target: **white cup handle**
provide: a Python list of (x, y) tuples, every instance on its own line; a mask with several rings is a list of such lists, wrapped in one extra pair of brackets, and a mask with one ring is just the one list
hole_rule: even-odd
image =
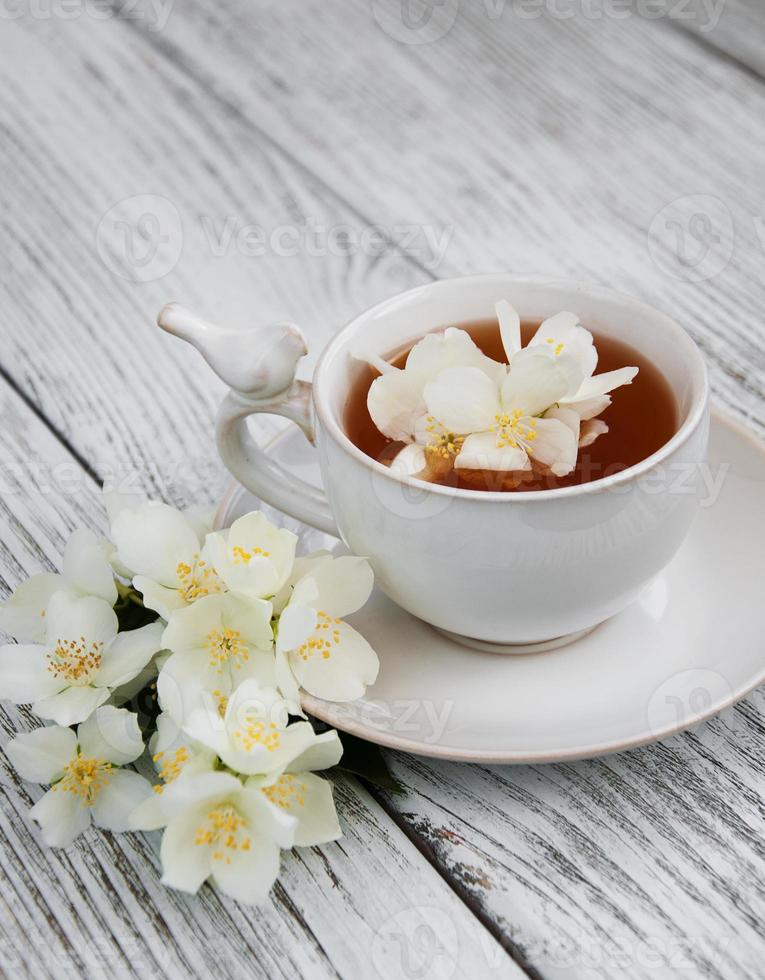
[(231, 388), (220, 407), (216, 424), (217, 447), (224, 463), (235, 478), (264, 501), (299, 520), (332, 535), (340, 537), (323, 491), (297, 477), (270, 457), (256, 444), (247, 427), (248, 416), (260, 413), (280, 415), (296, 423), (312, 444), (315, 438), (310, 383), (294, 379), (297, 363), (308, 351), (301, 331), (292, 324), (279, 324), (247, 330), (232, 330), (204, 321), (178, 304), (172, 303), (164, 307), (157, 319), (159, 327), (195, 346), (218, 376)]

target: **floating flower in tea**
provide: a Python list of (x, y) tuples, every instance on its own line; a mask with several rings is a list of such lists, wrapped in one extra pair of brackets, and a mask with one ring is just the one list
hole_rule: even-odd
[(390, 463), (394, 471), (426, 479), (441, 478), (446, 468), (520, 472), (536, 468), (563, 477), (575, 469), (579, 448), (590, 445), (609, 428), (598, 416), (611, 404), (610, 391), (633, 380), (639, 369), (631, 366), (594, 376), (598, 357), (591, 333), (580, 325), (577, 315), (565, 311), (543, 321), (526, 347), (522, 347), (520, 317), (506, 300), (495, 305), (507, 365), (486, 357), (465, 331), (455, 328), (426, 336), (413, 347), (402, 369), (375, 359), (374, 365), (385, 372), (370, 385), (367, 407), (376, 426), (385, 436), (407, 444)]

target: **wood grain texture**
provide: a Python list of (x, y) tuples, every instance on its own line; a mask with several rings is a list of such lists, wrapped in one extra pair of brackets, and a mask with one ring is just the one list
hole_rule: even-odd
[[(0, 141), (4, 179), (3, 250), (7, 271), (0, 286), (3, 320), (3, 365), (44, 414), (102, 477), (137, 483), (178, 502), (219, 499), (226, 478), (213, 446), (212, 419), (224, 389), (193, 350), (159, 332), (153, 322), (165, 301), (177, 299), (234, 325), (289, 317), (304, 326), (313, 343), (305, 373), (327, 339), (360, 306), (422, 281), (423, 275), (383, 242), (375, 251), (340, 254), (342, 244), (322, 243), (332, 229), (359, 229), (358, 221), (322, 184), (270, 149), (232, 109), (223, 107), (121, 22), (83, 19), (74, 23), (13, 21), (5, 26), (0, 112), (9, 137)], [(128, 220), (158, 211), (168, 237), (167, 254), (178, 259), (165, 275), (162, 251), (157, 264), (140, 265), (151, 251), (153, 228), (124, 233), (119, 215), (102, 220), (119, 201)], [(311, 228), (320, 239), (313, 256), (291, 240)], [(247, 226), (257, 226), (268, 241), (262, 251), (246, 237)]]
[(765, 49), (763, 45), (765, 34), (765, 9), (759, 0), (717, 0), (713, 3), (708, 0), (690, 0), (682, 5), (682, 15), (671, 22), (694, 34), (700, 43), (727, 55), (732, 59), (751, 69), (755, 76), (765, 79)]
[[(500, 978), (523, 976), (508, 956), (372, 798), (353, 780), (341, 780), (335, 790), (345, 836), (336, 844), (284, 854), (282, 875), (264, 909), (246, 909), (205, 886), (195, 899), (161, 886), (158, 847), (160, 835), (113, 835), (92, 830), (70, 849), (45, 849), (27, 811), (42, 789), (22, 783), (3, 755), (0, 814), (0, 972), (8, 976), (59, 977), (69, 972), (79, 976), (260, 977), (411, 976), (406, 970), (428, 962), (447, 976), (451, 970)], [(97, 485), (13, 391), (0, 381), (0, 407), (4, 424), (0, 433), (0, 583), (4, 594), (28, 573), (57, 567), (68, 532), (76, 525), (104, 530)], [(0, 715), (3, 745), (16, 732), (38, 725), (28, 711), (3, 705)]]
[[(694, 334), (709, 358), (716, 398), (765, 434), (762, 211), (765, 93), (751, 73), (663, 21), (522, 18), (509, 5), (461, 4), (451, 30), (433, 44), (402, 44), (383, 30), (375, 16), (385, 4), (259, 4), (233, 0), (215, 6), (188, 0), (158, 33), (133, 20), (9, 24), (0, 76), (3, 253), (10, 271), (3, 277), (2, 366), (90, 468), (117, 472), (178, 502), (212, 500), (224, 482), (210, 439), (213, 406), (221, 391), (194, 353), (157, 334), (150, 322), (159, 304), (173, 297), (235, 322), (288, 316), (304, 325), (316, 349), (347, 316), (376, 299), (435, 276), (503, 267), (601, 280), (637, 293), (675, 314)], [(760, 695), (697, 734), (615, 758), (570, 766), (498, 770), (391, 757), (408, 795), (381, 802), (493, 932), (541, 977), (758, 976), (762, 952), (763, 715)], [(212, 968), (210, 945), (221, 921), (242, 929), (240, 912), (177, 902), (155, 886), (152, 850), (129, 854), (116, 872), (105, 836), (53, 893), (77, 898), (73, 875), (88, 873), (89, 942), (112, 941), (122, 916), (98, 902), (99, 890), (117, 887), (131, 925), (146, 907), (151, 939), (139, 940), (155, 963), (165, 948), (163, 917), (191, 965), (174, 949), (171, 969)], [(276, 911), (245, 933), (268, 970), (321, 975), (369, 968), (369, 925), (362, 926), (349, 950), (332, 903), (321, 905), (328, 874), (317, 857), (315, 893), (302, 928), (287, 910), (294, 895), (276, 894)], [(146, 193), (167, 198), (180, 214), (184, 239), (179, 261), (165, 276), (142, 284), (121, 278), (99, 257), (96, 229), (115, 200)], [(303, 237), (294, 255), (270, 245), (261, 256), (212, 247), (203, 216), (219, 231), (229, 216), (266, 230), (347, 224), (356, 235), (379, 224), (387, 237), (380, 254), (313, 254)], [(403, 871), (394, 861), (399, 842), (378, 810), (340, 877), (359, 891), (389, 867), (402, 892), (436, 885), (424, 860)], [(17, 532), (31, 556), (60, 554), (60, 523), (45, 505), (16, 515), (2, 555), (13, 581), (24, 572)], [(51, 925), (37, 910), (30, 875), (19, 900), (0, 905), (0, 924), (21, 955), (32, 956), (17, 930), (34, 920), (69, 937), (75, 913), (63, 911)], [(104, 244), (113, 266), (129, 255), (111, 226)], [(391, 833), (374, 867), (363, 849), (381, 836)], [(354, 922), (380, 917), (377, 889)], [(228, 967), (256, 969), (238, 944)], [(137, 871), (148, 896), (130, 897), (125, 890)], [(24, 451), (33, 457), (46, 444), (36, 428)], [(439, 261), (426, 244), (447, 246)]]

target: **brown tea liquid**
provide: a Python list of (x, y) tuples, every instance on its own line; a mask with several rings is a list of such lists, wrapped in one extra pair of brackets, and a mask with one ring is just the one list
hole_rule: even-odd
[[(451, 470), (440, 482), (465, 489), (514, 491), (543, 490), (577, 485), (609, 476), (640, 462), (661, 448), (675, 433), (678, 423), (677, 405), (669, 384), (656, 366), (636, 350), (623, 342), (592, 332), (598, 355), (596, 375), (627, 366), (638, 366), (639, 373), (631, 384), (616, 389), (612, 394), (613, 403), (600, 416), (609, 426), (609, 433), (599, 436), (591, 446), (580, 449), (576, 469), (563, 478), (537, 469), (524, 473), (507, 473), (479, 470)], [(367, 408), (367, 393), (378, 372), (366, 365), (353, 382), (345, 407), (344, 422), (347, 435), (356, 446), (373, 459), (388, 464), (404, 445), (386, 438), (374, 425)], [(488, 356), (503, 363), (507, 361), (496, 320), (458, 325), (470, 334), (477, 346)], [(395, 352), (388, 358), (392, 364), (402, 368), (413, 344), (409, 344), (405, 349)], [(539, 325), (534, 322), (523, 322), (522, 327), (523, 344), (528, 343)]]

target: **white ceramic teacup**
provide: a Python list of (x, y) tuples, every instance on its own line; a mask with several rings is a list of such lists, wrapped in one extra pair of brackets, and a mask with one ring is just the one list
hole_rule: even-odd
[[(564, 281), (525, 279), (498, 274), (440, 281), (402, 293), (357, 316), (333, 338), (316, 367), (313, 384), (294, 380), (295, 366), (307, 349), (298, 328), (283, 324), (241, 333), (208, 325), (173, 303), (160, 313), (160, 326), (194, 343), (232, 390), (220, 409), (217, 432), (220, 453), (231, 472), (260, 498), (300, 520), (341, 537), (353, 553), (370, 558), (378, 584), (396, 603), (441, 630), (456, 633), (477, 645), (539, 644), (588, 630), (627, 606), (670, 561), (686, 535), (698, 505), (708, 436), (708, 386), (705, 364), (693, 340), (670, 318), (635, 299), (604, 288)], [(400, 477), (356, 448), (343, 429), (343, 412), (352, 382), (361, 367), (353, 355), (360, 348), (384, 356), (434, 329), (492, 317), (499, 299), (508, 299), (524, 319), (541, 319), (566, 309), (577, 313), (586, 327), (629, 343), (658, 365), (676, 395), (680, 420), (676, 433), (657, 453), (618, 474), (573, 487), (527, 492), (477, 492)], [(257, 447), (247, 431), (246, 417), (261, 412), (281, 414), (295, 421), (318, 449), (324, 492), (315, 489), (284, 470)]]

